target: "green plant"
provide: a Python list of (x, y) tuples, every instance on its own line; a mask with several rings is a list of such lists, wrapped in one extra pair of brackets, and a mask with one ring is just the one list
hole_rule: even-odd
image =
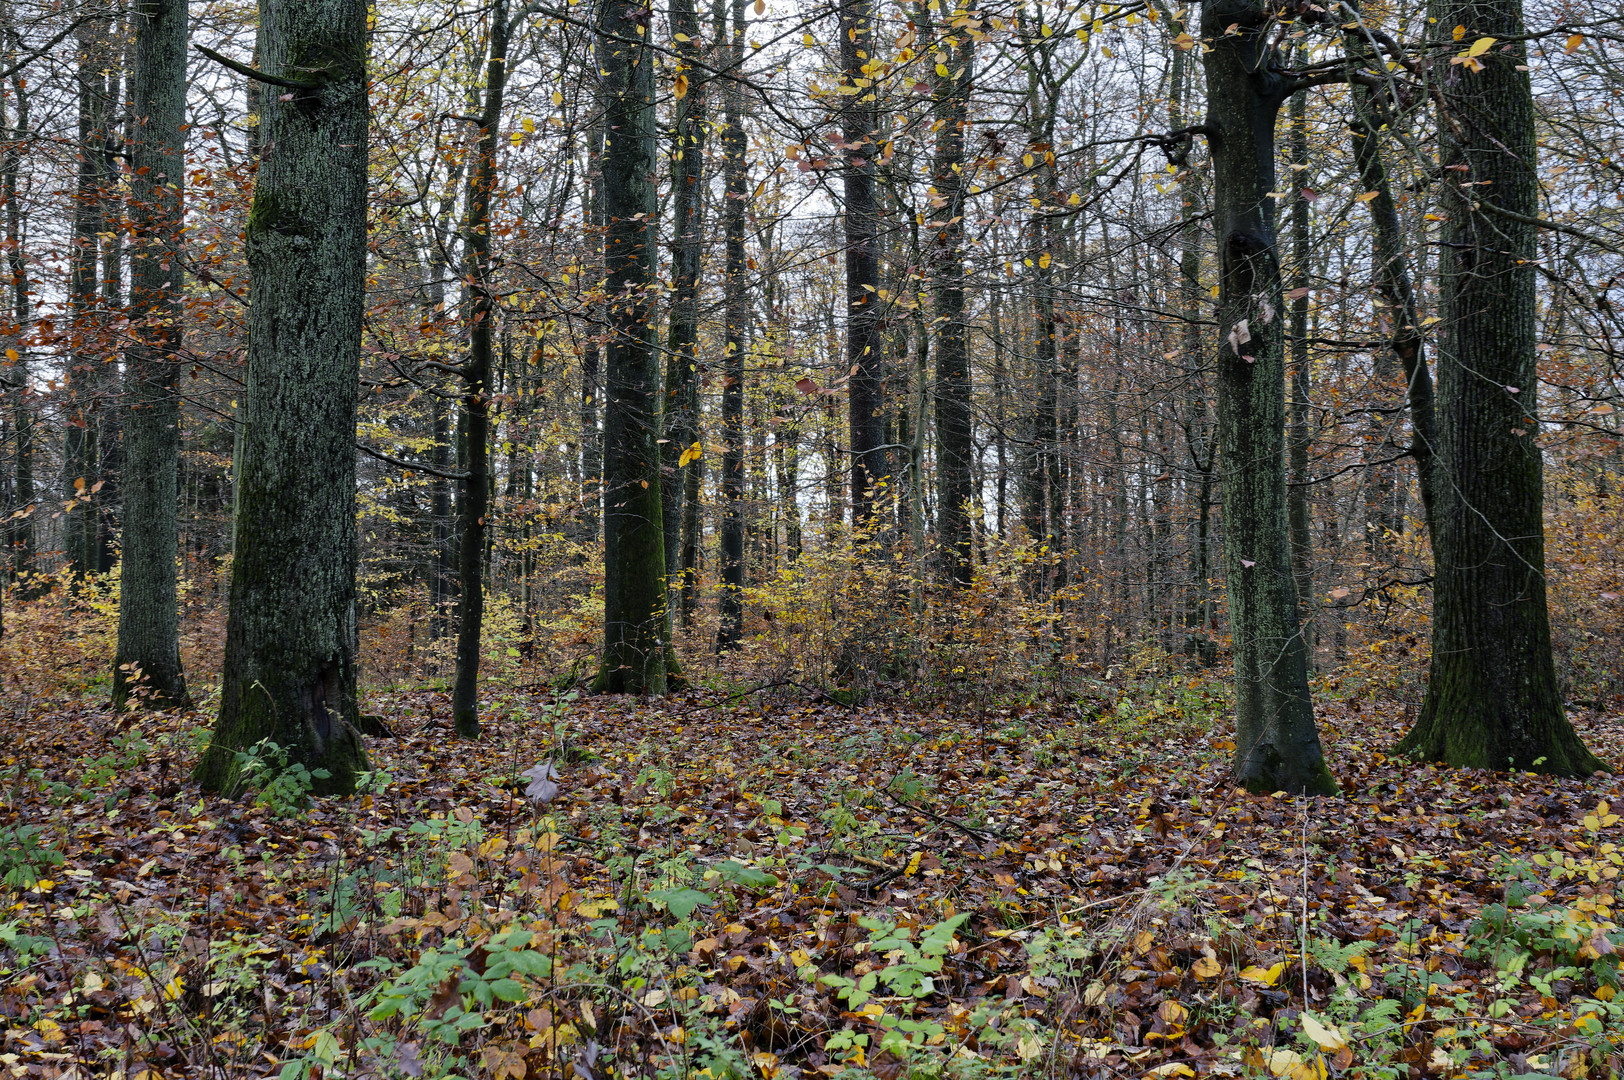
[(235, 755), (240, 777), (240, 790), (254, 791), (256, 805), (264, 807), (277, 817), (294, 817), (306, 808), (316, 781), (327, 779), (330, 774), (324, 769), (309, 770), (302, 762), (290, 761), (285, 750), (267, 737)]
[(62, 865), (64, 861), (63, 856), (52, 843), (42, 841), (43, 831), (39, 826), (25, 825), (12, 828), (0, 828), (0, 882), (8, 888), (19, 891), (30, 888), (42, 880), (52, 867)]

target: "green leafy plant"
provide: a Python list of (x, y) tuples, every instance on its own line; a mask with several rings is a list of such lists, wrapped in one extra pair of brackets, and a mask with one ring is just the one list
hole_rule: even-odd
[(330, 773), (324, 769), (309, 770), (302, 762), (290, 761), (285, 750), (267, 737), (235, 755), (239, 770), (241, 789), (254, 792), (256, 805), (264, 807), (277, 817), (294, 817), (307, 807), (316, 781), (329, 778)]
[(33, 887), (54, 867), (63, 864), (64, 858), (54, 845), (42, 840), (44, 833), (39, 826), (25, 825), (11, 828), (0, 828), (0, 882), (8, 888), (19, 891)]

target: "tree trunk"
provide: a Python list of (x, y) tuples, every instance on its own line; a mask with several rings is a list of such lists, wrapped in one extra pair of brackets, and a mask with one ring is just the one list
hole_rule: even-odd
[(882, 353), (878, 301), (879, 273), (878, 220), (875, 185), (876, 69), (878, 65), (873, 0), (842, 0), (839, 12), (838, 37), (844, 80), (858, 91), (846, 97), (840, 118), (845, 158), (843, 169), (847, 324), (846, 347), (850, 441), (850, 493), (853, 526), (867, 523), (874, 513), (874, 483), (889, 472), (882, 459), (883, 427), (881, 384)]
[(1249, 790), (1328, 794), (1336, 787), (1323, 759), (1308, 688), (1305, 646), (1298, 623), (1287, 518), (1282, 285), (1270, 194), (1275, 185), (1274, 126), (1287, 86), (1272, 64), (1271, 17), (1261, 0), (1209, 0), (1202, 8), (1200, 37), (1213, 45), (1202, 57), (1207, 77), (1209, 138), (1214, 166), (1214, 218), (1220, 266), (1218, 385), (1219, 442), (1222, 455), (1223, 534), (1236, 686), (1237, 732), (1233, 778)]
[(0, 195), (5, 201), (6, 268), (9, 279), (11, 316), (17, 327), (14, 339), (17, 356), (10, 373), (15, 389), (12, 406), (15, 444), (14, 495), (16, 510), (9, 518), (7, 542), (11, 552), (11, 572), (13, 581), (32, 571), (36, 540), (32, 513), (35, 497), (33, 453), (36, 417), (30, 405), (31, 390), (25, 333), (30, 317), (29, 291), (23, 242), (23, 216), (18, 183), (25, 142), (28, 137), (30, 93), (20, 72), (12, 77), (12, 110), (8, 145), (0, 162)]
[(69, 255), (69, 309), (71, 313), (70, 347), (66, 375), (67, 400), (65, 421), (63, 493), (69, 504), (63, 527), (65, 567), (74, 574), (94, 573), (97, 524), (94, 505), (97, 477), (97, 396), (101, 390), (100, 337), (104, 329), (99, 301), (98, 272), (101, 234), (105, 231), (104, 127), (109, 113), (104, 76), (108, 23), (100, 18), (88, 22), (78, 37), (80, 53), (77, 74), (78, 124), (78, 164), (72, 214), (72, 237)]
[(973, 76), (974, 40), (963, 33), (947, 55), (944, 77), (938, 72), (933, 79), (933, 111), (937, 129), (929, 215), (933, 269), (933, 312), (937, 330), (935, 393), (937, 441), (938, 533), (944, 576), (955, 585), (968, 586), (973, 576), (970, 503), (974, 495), (971, 476), (972, 426), (968, 328), (964, 315), (965, 301), (963, 170), (968, 99)]
[(187, 0), (143, 0), (134, 7), (133, 130), (130, 189), (134, 253), (131, 275), (131, 344), (125, 352), (127, 401), (123, 425), (125, 476), (118, 643), (113, 674), (113, 704), (122, 705), (136, 687), (156, 703), (179, 704), (189, 701), (179, 653), (177, 583), (179, 471), (181, 410), (177, 388), (183, 293), (180, 247), (182, 240), (188, 19)]
[(1308, 342), (1310, 231), (1310, 204), (1302, 190), (1307, 182), (1307, 91), (1292, 95), (1290, 109), (1289, 163), (1294, 166), (1289, 177), (1292, 245), (1292, 288), (1290, 302), (1291, 353), (1290, 362), (1290, 403), (1288, 412), (1290, 481), (1288, 513), (1292, 562), (1298, 608), (1309, 669), (1314, 668), (1316, 603), (1313, 586), (1313, 550), (1309, 502), (1310, 405), (1311, 363)]
[(496, 313), (490, 286), (492, 193), (497, 183), (496, 169), (510, 30), (506, 0), (497, 0), (492, 8), (484, 106), (468, 192), (464, 240), (465, 278), (470, 296), (469, 356), (462, 373), (464, 388), (462, 418), (468, 456), (461, 480), (458, 559), (459, 611), (456, 663), (451, 705), (455, 733), (472, 740), (480, 734), (477, 685), (484, 609), (483, 579), (491, 481), (489, 459), (493, 324)]
[(749, 313), (745, 275), (746, 144), (742, 124), (742, 72), (745, 13), (744, 0), (732, 0), (732, 41), (729, 54), (730, 76), (725, 89), (724, 173), (725, 271), (725, 334), (722, 409), (722, 437), (724, 445), (721, 482), (723, 504), (720, 543), (721, 583), (718, 652), (734, 648), (739, 642), (742, 627), (744, 568), (744, 361)]
[[(1367, 204), (1373, 228), (1376, 286), (1381, 298), (1382, 315), (1390, 324), (1390, 347), (1403, 369), (1412, 430), (1409, 453), (1416, 463), (1419, 490), (1431, 542), (1437, 537), (1433, 521), (1435, 449), (1437, 437), (1433, 383), (1425, 355), (1411, 271), (1403, 244), (1404, 236), (1380, 148), (1379, 134), (1382, 124), (1371, 89), (1356, 83), (1349, 88), (1355, 116), (1350, 126), (1353, 155), (1364, 191), (1377, 193)], [(1353, 64), (1368, 64), (1374, 52), (1361, 25), (1355, 23), (1345, 33), (1346, 52)]]
[(665, 693), (668, 687), (669, 628), (666, 603), (659, 450), (659, 366), (654, 344), (651, 290), (656, 233), (654, 55), (644, 44), (648, 9), (630, 0), (606, 0), (601, 9), (597, 59), (602, 87), (604, 144), (602, 171), (609, 337), (603, 435), (605, 608), (605, 645), (592, 690), (604, 693)]
[(707, 87), (694, 64), (699, 58), (699, 22), (694, 0), (671, 0), (670, 19), (673, 33), (680, 35), (676, 49), (684, 59), (686, 94), (676, 100), (671, 172), (673, 216), (671, 274), (672, 288), (663, 407), (662, 492), (667, 573), (684, 584), (689, 572), (683, 561), (682, 524), (686, 508), (687, 472), (699, 454), (693, 450), (700, 439), (698, 377), (699, 290), (704, 242), (704, 178), (703, 174)]
[(236, 526), (219, 716), (211, 745), (194, 774), (207, 790), (234, 790), (241, 774), (234, 754), (269, 737), (293, 760), (330, 775), (317, 781), (319, 792), (350, 792), (368, 762), (357, 730), (355, 448), (359, 360), (366, 277), (367, 177), (367, 5), (360, 0), (261, 0), (258, 18), (262, 61), (268, 73), (314, 86), (267, 95), (262, 114), (264, 146), (245, 234), (251, 281), (250, 336), (237, 480)]
[(1556, 775), (1586, 775), (1603, 766), (1583, 745), (1567, 720), (1556, 680), (1547, 614), (1542, 512), (1543, 476), (1536, 363), (1536, 227), (1479, 208), (1480, 201), (1528, 218), (1538, 213), (1536, 118), (1527, 65), (1521, 0), (1435, 0), (1431, 10), (1438, 26), (1468, 25), (1471, 34), (1507, 41), (1482, 55), (1475, 66), (1451, 65), (1442, 73), (1439, 145), (1447, 223), (1442, 229), (1438, 347), (1437, 482), (1433, 492), (1435, 572), (1431, 674), (1421, 714), (1398, 751), (1458, 767), (1525, 769)]

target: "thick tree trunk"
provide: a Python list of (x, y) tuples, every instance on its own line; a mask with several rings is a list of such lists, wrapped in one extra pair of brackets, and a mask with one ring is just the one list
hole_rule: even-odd
[(721, 482), (723, 503), (720, 542), (721, 586), (719, 605), (721, 620), (717, 643), (718, 652), (736, 647), (742, 631), (744, 567), (744, 363), (749, 313), (745, 275), (746, 144), (742, 124), (742, 71), (745, 18), (744, 0), (732, 0), (731, 76), (725, 87), (725, 130), (722, 138), (724, 149), (725, 295), (724, 304), (725, 336), (721, 427), (724, 446)]
[(1214, 165), (1214, 218), (1220, 267), (1218, 382), (1219, 443), (1222, 455), (1223, 534), (1236, 686), (1237, 732), (1233, 778), (1249, 790), (1328, 794), (1336, 789), (1320, 748), (1308, 687), (1305, 644), (1298, 624), (1287, 515), (1282, 287), (1270, 193), (1275, 187), (1274, 126), (1287, 88), (1275, 68), (1267, 36), (1273, 21), (1260, 0), (1207, 0), (1202, 9), (1200, 37), (1213, 45), (1204, 55), (1208, 97), (1207, 127)]
[(933, 110), (936, 127), (936, 146), (931, 178), (936, 194), (931, 198), (927, 226), (930, 230), (933, 283), (933, 315), (938, 328), (935, 383), (936, 465), (938, 488), (938, 535), (944, 576), (956, 585), (969, 585), (973, 575), (970, 503), (974, 495), (971, 476), (972, 426), (968, 328), (965, 318), (965, 273), (963, 251), (963, 181), (968, 99), (973, 78), (974, 40), (965, 33), (947, 55), (946, 75), (933, 78)]
[(1448, 220), (1441, 233), (1436, 483), (1433, 493), (1435, 571), (1431, 676), (1420, 716), (1398, 751), (1460, 767), (1531, 770), (1558, 775), (1587, 775), (1603, 764), (1585, 748), (1567, 720), (1554, 669), (1547, 610), (1542, 517), (1543, 476), (1536, 363), (1536, 277), (1538, 256), (1535, 227), (1479, 208), (1482, 202), (1528, 218), (1538, 213), (1536, 118), (1527, 65), (1521, 0), (1435, 0), (1431, 12), (1438, 27), (1466, 25), (1470, 34), (1509, 42), (1481, 55), (1478, 70), (1455, 64), (1442, 71), (1439, 142)]
[(853, 526), (868, 523), (874, 512), (875, 483), (890, 472), (883, 461), (883, 427), (881, 383), (883, 337), (880, 332), (878, 295), (879, 279), (878, 215), (875, 186), (876, 70), (877, 65), (874, 0), (842, 0), (839, 11), (838, 40), (844, 78), (857, 92), (845, 97), (840, 119), (845, 147), (843, 169), (847, 322), (848, 416), (850, 432), (850, 494)]
[(665, 694), (668, 686), (669, 625), (666, 606), (659, 449), (659, 366), (654, 344), (652, 298), (654, 247), (657, 241), (653, 53), (640, 43), (648, 9), (630, 0), (607, 0), (602, 6), (597, 58), (602, 87), (604, 143), (602, 162), (609, 340), (603, 439), (605, 574), (605, 643), (593, 689), (597, 692)]
[(456, 662), (451, 705), (455, 731), (461, 738), (474, 739), (481, 733), (478, 711), (478, 674), (484, 610), (483, 576), (485, 567), (491, 480), (489, 460), (493, 325), (496, 313), (490, 286), (492, 193), (495, 187), (499, 131), (507, 73), (507, 58), (510, 30), (506, 0), (497, 0), (492, 9), (484, 105), (468, 192), (464, 243), (465, 277), (470, 297), (469, 356), (462, 373), (464, 388), (462, 418), (467, 450), (459, 500), (459, 613)]
[(179, 653), (177, 583), (180, 405), (177, 387), (183, 293), (180, 247), (182, 239), (188, 19), (187, 0), (143, 0), (134, 7), (133, 134), (129, 201), (135, 247), (131, 279), (131, 345), (125, 352), (127, 404), (123, 424), (125, 475), (118, 642), (113, 675), (113, 702), (121, 706), (136, 687), (158, 704), (180, 704), (189, 701)]
[(671, 271), (672, 293), (668, 332), (666, 378), (663, 397), (662, 492), (667, 572), (679, 586), (679, 596), (686, 591), (689, 569), (684, 562), (682, 525), (686, 510), (688, 469), (698, 465), (693, 449), (700, 439), (698, 352), (700, 280), (704, 242), (704, 155), (707, 86), (693, 63), (699, 59), (699, 20), (693, 0), (671, 0), (670, 17), (673, 33), (681, 35), (676, 46), (688, 67), (681, 73), (687, 93), (676, 100), (671, 169), (673, 218)]
[(368, 765), (356, 725), (356, 611), (355, 426), (366, 274), (367, 178), (366, 5), (362, 0), (262, 0), (259, 15), (261, 62), (270, 74), (315, 85), (267, 95), (261, 120), (265, 142), (245, 234), (251, 281), (250, 344), (237, 467), (236, 524), (220, 709), (212, 743), (195, 773), (207, 790), (233, 790), (240, 779), (235, 753), (270, 737), (295, 761), (328, 774), (317, 790), (348, 792)]

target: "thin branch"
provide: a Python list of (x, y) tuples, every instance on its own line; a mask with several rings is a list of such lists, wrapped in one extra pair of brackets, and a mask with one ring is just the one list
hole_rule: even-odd
[(356, 446), (362, 452), (376, 459), (410, 471), (421, 472), (448, 480), (461, 481), (469, 479), (469, 474), (449, 472), (426, 464), (406, 461), (371, 448), (357, 441)]

